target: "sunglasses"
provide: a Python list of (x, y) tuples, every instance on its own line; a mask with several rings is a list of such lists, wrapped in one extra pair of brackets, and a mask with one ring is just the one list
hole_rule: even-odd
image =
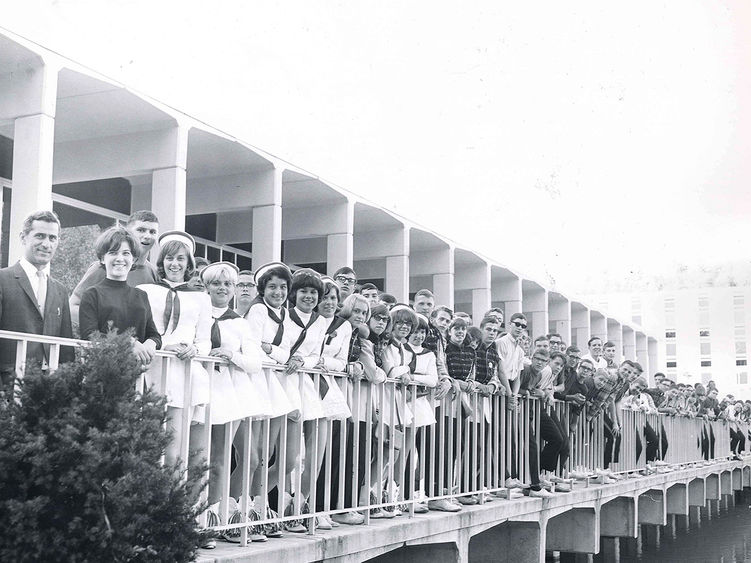
[(513, 321), (512, 324), (519, 328), (525, 329), (526, 327), (527, 329), (527, 324), (525, 323), (520, 322), (516, 321)]

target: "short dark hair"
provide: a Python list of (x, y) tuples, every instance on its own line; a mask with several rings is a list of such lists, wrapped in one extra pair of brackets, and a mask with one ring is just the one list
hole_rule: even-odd
[(547, 335), (547, 339), (549, 340), (554, 337), (557, 337), (563, 341), (562, 336), (558, 333), (550, 333)]
[(118, 250), (124, 241), (128, 244), (135, 259), (139, 256), (137, 243), (132, 233), (123, 227), (117, 226), (113, 226), (101, 233), (95, 243), (95, 249), (97, 257), (101, 261), (107, 253), (113, 250)]
[(397, 301), (396, 297), (388, 293), (381, 293), (379, 296), (379, 300), (392, 305), (397, 303)]
[(639, 373), (643, 373), (643, 368), (640, 363), (636, 362), (632, 362), (632, 367), (634, 367)]
[(579, 352), (580, 354), (581, 350), (576, 346), (574, 345), (570, 345), (566, 350), (566, 354), (569, 354), (575, 352)]
[(471, 338), (475, 340), (482, 341), (483, 337), (482, 331), (477, 327), (473, 326), (469, 326), (467, 333), (468, 338)]
[(550, 361), (551, 361), (557, 358), (560, 358), (565, 366), (567, 362), (567, 358), (566, 357), (563, 353), (559, 352), (553, 352), (550, 356)]
[(210, 265), (211, 262), (207, 259), (203, 257), (195, 257), (195, 263), (196, 271)]
[(320, 302), (324, 295), (324, 286), (319, 274), (310, 268), (300, 268), (293, 274), (288, 294), (288, 300), (291, 305), (295, 307), (298, 290), (304, 288), (312, 288), (316, 290), (318, 294), (316, 307)]
[(56, 223), (60, 229), (61, 228), (61, 224), (57, 215), (54, 211), (46, 210), (39, 210), (41, 211), (36, 211), (28, 215), (24, 220), (22, 227), (22, 234), (26, 235), (31, 231), (34, 221), (41, 221), (49, 223)]
[(611, 341), (608, 340), (603, 346), (603, 348), (615, 348), (616, 346), (615, 342)]
[(127, 222), (127, 226), (137, 221), (150, 222), (159, 223), (158, 217), (151, 211), (147, 210), (140, 210), (133, 213), (129, 216)]
[(435, 299), (434, 295), (430, 290), (426, 289), (421, 289), (415, 293), (415, 300), (418, 296), (422, 296), (431, 298)]
[(447, 313), (450, 317), (454, 317), (454, 313), (449, 307), (445, 306), (436, 306), (431, 313), (431, 319), (436, 318), (439, 312), (443, 312)]
[(534, 343), (536, 344), (537, 342), (544, 341), (549, 341), (549, 339), (547, 336), (543, 335), (541, 335), (534, 339)]
[(461, 317), (454, 317), (450, 323), (448, 329), (449, 331), (454, 328), (456, 327), (463, 328), (467, 328), (469, 325), (465, 319)]
[(517, 319), (522, 319), (526, 321), (527, 321), (527, 317), (522, 313), (516, 312), (518, 313), (514, 313), (509, 320), (509, 322), (512, 322)]
[(500, 325), (499, 321), (494, 317), (492, 316), (487, 316), (482, 319), (482, 320), (480, 324), (480, 329), (484, 328), (486, 325), (491, 323), (494, 324)]
[(275, 266), (265, 271), (259, 278), (257, 282), (257, 290), (259, 295), (263, 296), (266, 285), (272, 277), (277, 277), (286, 281), (288, 288), (288, 294), (292, 281), (291, 274), (288, 268), (281, 266)]
[(355, 271), (351, 268), (347, 266), (345, 266), (340, 268), (336, 271), (332, 277), (335, 279), (337, 276), (350, 274), (357, 278)]
[(374, 290), (378, 291), (378, 288), (372, 283), (364, 283), (361, 288), (361, 292), (365, 290)]
[(596, 340), (598, 340), (602, 342), (602, 339), (598, 336), (594, 336), (590, 338), (587, 343), (588, 347), (591, 346), (592, 342), (593, 342)]

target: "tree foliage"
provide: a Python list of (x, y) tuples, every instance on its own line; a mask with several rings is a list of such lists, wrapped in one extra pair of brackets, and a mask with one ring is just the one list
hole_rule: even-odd
[(140, 372), (128, 336), (111, 334), (95, 341), (76, 362), (66, 364), (50, 375), (37, 367), (28, 368), (20, 388), (19, 401), (0, 410), (0, 561), (33, 561), (116, 561), (187, 561), (195, 559), (199, 536), (196, 524), (200, 472), (187, 480), (173, 467), (162, 467), (161, 459), (169, 438), (163, 427), (165, 398), (149, 391), (142, 394), (135, 391)]

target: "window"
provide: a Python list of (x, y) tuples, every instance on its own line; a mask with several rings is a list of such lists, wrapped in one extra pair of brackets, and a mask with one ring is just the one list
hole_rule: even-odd
[(703, 356), (709, 356), (711, 353), (711, 343), (707, 342), (701, 342), (700, 345), (700, 354)]
[(666, 355), (670, 357), (675, 357), (676, 355), (676, 343), (667, 343), (666, 346)]
[(711, 360), (704, 360), (702, 361), (701, 362), (701, 367), (711, 367)]
[(747, 360), (743, 359), (739, 359), (737, 360), (736, 361), (736, 366), (746, 366), (747, 364)]
[(706, 329), (704, 330), (700, 330), (699, 332), (699, 336), (702, 337), (710, 337), (710, 330)]
[(668, 338), (672, 339), (676, 338), (676, 331), (672, 330), (673, 331), (666, 331), (665, 335), (667, 339)]
[(669, 361), (665, 363), (668, 368), (676, 368), (677, 366), (677, 362), (675, 361)]
[(669, 327), (675, 326), (675, 298), (665, 298), (664, 302), (665, 318), (665, 325)]
[(735, 343), (736, 355), (745, 355), (746, 353), (746, 342), (744, 341), (736, 341)]
[(748, 384), (748, 373), (746, 372), (739, 372), (737, 375), (737, 383), (740, 385), (744, 385)]
[(735, 325), (743, 325), (745, 322), (745, 311), (741, 309), (741, 310), (736, 309), (735, 311), (734, 309), (734, 319)]

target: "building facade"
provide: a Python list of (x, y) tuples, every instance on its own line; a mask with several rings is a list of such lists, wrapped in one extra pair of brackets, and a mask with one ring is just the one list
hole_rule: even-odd
[(438, 303), (463, 310), (479, 320), (492, 305), (503, 308), (507, 317), (516, 312), (527, 313), (533, 337), (555, 330), (568, 342), (584, 347), (591, 334), (615, 341), (622, 356), (640, 361), (649, 372), (656, 363), (657, 341), (635, 323), (622, 321), (528, 277), (503, 263), (459, 246), (445, 237), (210, 126), (11, 33), (0, 34), (0, 184), (2, 188), (2, 266), (15, 262), (19, 256), (21, 227), (24, 217), (36, 209), (55, 209), (64, 227), (52, 273), (71, 289), (92, 259), (91, 244), (101, 230), (125, 218), (136, 209), (151, 209), (158, 215), (162, 230), (185, 229), (197, 237), (198, 253), (212, 260), (230, 260), (242, 268), (251, 268), (276, 259), (330, 273), (345, 265), (353, 267), (361, 280), (368, 280), (405, 303), (418, 288), (432, 289)]
[(658, 337), (659, 351), (657, 369), (680, 382), (693, 384), (698, 382), (706, 384), (710, 380), (714, 380), (722, 392), (730, 392), (745, 398), (750, 398), (747, 346), (751, 317), (751, 288), (747, 286), (728, 286), (598, 295), (589, 297), (596, 305), (631, 320)]

